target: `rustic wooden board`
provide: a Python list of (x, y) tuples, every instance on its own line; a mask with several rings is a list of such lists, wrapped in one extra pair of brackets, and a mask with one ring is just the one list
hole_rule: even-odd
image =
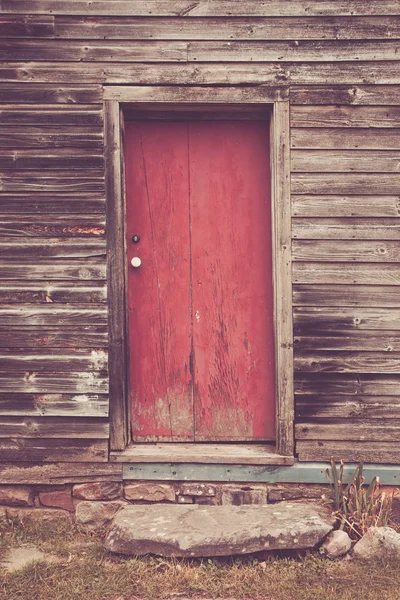
[[(232, 122), (226, 123), (191, 123), (190, 128), (190, 213), (192, 228), (193, 318), (195, 440), (275, 439), (275, 358), (273, 312), (271, 218), (270, 175), (266, 167), (269, 163), (269, 138), (268, 123)], [(243, 269), (243, 260), (250, 268)]]
[(24, 278), (31, 280), (37, 279), (43, 281), (50, 281), (57, 279), (61, 281), (72, 280), (106, 280), (106, 263), (105, 259), (83, 258), (74, 258), (67, 261), (46, 259), (38, 259), (30, 258), (23, 261), (11, 260), (3, 257), (0, 261), (0, 278), (11, 280), (20, 280)]
[(99, 151), (85, 149), (68, 148), (70, 149), (58, 149), (50, 151), (43, 151), (38, 154), (37, 149), (27, 150), (0, 150), (0, 170), (37, 170), (42, 169), (46, 171), (55, 170), (79, 170), (102, 169), (104, 166), (103, 154)]
[(105, 200), (101, 194), (91, 193), (84, 194), (36, 193), (30, 193), (23, 195), (15, 193), (8, 194), (0, 194), (0, 200), (2, 207), (2, 215), (8, 214), (24, 216), (32, 214), (46, 216), (50, 213), (54, 215), (67, 214), (81, 214), (85, 215), (90, 214), (105, 215)]
[(108, 438), (109, 427), (106, 419), (96, 418), (87, 418), (73, 419), (66, 417), (8, 417), (2, 416), (0, 419), (0, 438), (64, 438), (101, 439)]
[(325, 423), (321, 421), (303, 423), (295, 425), (296, 439), (301, 440), (305, 439), (316, 440), (347, 440), (356, 441), (381, 442), (382, 440), (396, 442), (400, 442), (400, 420), (381, 420), (371, 423), (367, 421), (359, 419), (352, 419), (351, 422), (329, 421)]
[(30, 325), (44, 325), (48, 326), (55, 325), (76, 325), (107, 324), (107, 309), (105, 305), (100, 306), (70, 305), (58, 305), (55, 303), (46, 303), (39, 305), (33, 305), (29, 304), (23, 305), (2, 305), (0, 308), (0, 325), (17, 325), (21, 326)]
[(387, 218), (366, 218), (293, 218), (293, 237), (299, 239), (341, 239), (346, 240), (356, 239), (360, 240), (364, 239), (369, 240), (398, 240), (400, 237), (400, 220)]
[(300, 355), (295, 353), (294, 366), (296, 372), (320, 372), (361, 373), (391, 373), (396, 374), (400, 369), (400, 353), (396, 352), (354, 352), (339, 351), (335, 352), (318, 350), (309, 352), (302, 351)]
[(384, 308), (387, 307), (400, 308), (400, 300), (399, 289), (397, 286), (361, 285), (356, 285), (352, 284), (348, 285), (342, 283), (329, 285), (317, 284), (311, 285), (295, 284), (293, 287), (293, 303), (297, 306), (338, 306), (342, 307), (351, 306), (358, 306)]
[(65, 327), (45, 326), (26, 326), (22, 327), (6, 325), (8, 326), (0, 326), (0, 348), (24, 348), (29, 354), (29, 349), (44, 348), (92, 348), (107, 347), (108, 339), (106, 326), (86, 326), (73, 327), (69, 326)]
[(76, 304), (105, 303), (107, 299), (107, 289), (105, 283), (96, 281), (86, 282), (71, 281), (65, 282), (52, 281), (51, 283), (38, 281), (30, 282), (6, 281), (0, 281), (0, 301), (4, 304), (26, 303), (43, 304), (50, 304), (55, 303), (60, 304)]
[[(23, 461), (30, 464), (26, 471), (35, 470), (31, 463), (45, 463), (57, 461), (62, 461), (62, 465), (59, 465), (59, 473), (65, 473), (66, 466), (68, 471), (68, 463), (77, 463), (77, 468), (80, 463), (89, 461), (93, 463), (92, 468), (95, 473), (97, 468), (94, 464), (108, 461), (108, 441), (104, 440), (60, 438), (55, 439), (49, 438), (32, 439), (26, 438), (14, 438), (9, 440), (5, 439), (0, 439), (0, 459), (2, 463), (17, 461)], [(3, 484), (3, 474), (0, 470), (0, 480)], [(39, 465), (36, 469), (40, 469)]]
[[(4, 462), (0, 463), (0, 480), (2, 484), (43, 484), (47, 485), (52, 484), (79, 483), (103, 481), (122, 481), (122, 465), (118, 464), (107, 463), (85, 462), (81, 463), (73, 456), (71, 464), (65, 461), (68, 453), (64, 453), (64, 462), (33, 465), (29, 462), (16, 463), (8, 462)], [(27, 440), (27, 444), (35, 444), (36, 440)], [(77, 448), (82, 441), (76, 440)], [(51, 442), (56, 445), (58, 440)], [(90, 443), (97, 443), (91, 440)]]
[[(97, 394), (108, 393), (108, 377), (105, 373), (93, 372), (69, 372), (65, 373), (51, 372), (43, 372), (39, 373), (23, 371), (10, 373), (8, 372), (0, 372), (0, 381), (2, 392), (42, 394)], [(8, 430), (8, 435), (12, 436), (12, 432)], [(66, 430), (63, 435), (67, 435)]]
[(354, 418), (373, 419), (400, 419), (400, 396), (363, 396), (359, 397), (349, 396), (312, 396), (298, 396), (296, 399), (296, 414), (298, 419), (308, 420), (333, 418), (340, 419)]
[(295, 379), (295, 391), (296, 395), (329, 396), (334, 395), (379, 396), (394, 396), (398, 395), (399, 389), (398, 375), (364, 374), (332, 373), (297, 373)]
[(240, 63), (186, 64), (180, 63), (150, 64), (137, 64), (104, 62), (93, 63), (84, 61), (67, 63), (57, 62), (14, 62), (3, 62), (0, 66), (0, 81), (19, 82), (81, 84), (83, 80), (87, 84), (119, 84), (132, 85), (132, 80), (137, 85), (239, 85), (264, 84), (282, 86), (282, 83), (302, 85), (329, 84), (347, 84), (351, 85), (364, 84), (400, 84), (397, 62), (392, 61), (323, 63)]
[(307, 325), (301, 328), (303, 333), (295, 335), (294, 342), (295, 351), (298, 356), (303, 352), (334, 351), (342, 350), (349, 351), (359, 351), (361, 348), (363, 351), (400, 352), (400, 335), (394, 331), (386, 332), (380, 332), (365, 330), (357, 331), (346, 329), (329, 329), (329, 325), (325, 330), (319, 327), (314, 331), (307, 330)]
[[(33, 15), (8, 15), (2, 14), (0, 24), (0, 37), (20, 37), (24, 38), (41, 37), (48, 38), (54, 37), (54, 16), (48, 15), (37, 16)], [(3, 7), (0, 8), (1, 12), (3, 12)]]
[(104, 394), (37, 394), (15, 393), (8, 393), (0, 392), (0, 414), (6, 416), (58, 416), (81, 417), (108, 417), (108, 397)]
[[(331, 441), (319, 440), (317, 441), (297, 441), (296, 448), (300, 461), (329, 461), (332, 456), (338, 461), (344, 458), (351, 456), (351, 461), (368, 463), (399, 464), (400, 460), (397, 443), (383, 441)], [(386, 439), (385, 435), (382, 439)]]
[[(378, 150), (342, 150), (340, 153), (336, 150), (297, 150), (293, 149), (291, 153), (291, 167), (293, 172), (309, 172), (320, 173), (325, 172), (329, 173), (336, 172), (382, 173), (398, 173), (400, 161), (400, 151)], [(0, 166), (1, 164), (1, 154), (0, 156)]]
[[(86, 259), (99, 258), (104, 258), (106, 253), (106, 240), (102, 238), (95, 239), (91, 238), (72, 238), (72, 240), (65, 238), (28, 238), (25, 240), (13, 237), (2, 237), (0, 240), (0, 259), (9, 258), (13, 261), (21, 257), (26, 259), (29, 266), (32, 256), (42, 259), (46, 257), (63, 258), (82, 258)], [(94, 267), (90, 259), (88, 263), (89, 268)], [(69, 264), (73, 267), (74, 261)]]
[[(292, 251), (293, 260), (297, 261), (340, 262), (349, 263), (347, 262), (367, 263), (371, 262), (382, 263), (396, 263), (400, 262), (400, 241), (372, 240), (344, 240), (293, 240)], [(0, 244), (0, 257), (1, 255), (1, 242)]]
[[(17, 237), (52, 238), (56, 237), (77, 238), (100, 238), (104, 236), (105, 232), (105, 215), (101, 214), (92, 215), (80, 214), (76, 211), (79, 214), (58, 215), (56, 220), (53, 215), (32, 214), (28, 215), (5, 215), (0, 218), (0, 234), (9, 237)], [(54, 181), (54, 185), (56, 185), (57, 179), (55, 174)], [(8, 197), (8, 194), (0, 196), (1, 197)], [(25, 193), (29, 193), (28, 189)]]
[(400, 106), (294, 106), (291, 110), (291, 127), (310, 127), (314, 128), (337, 127), (344, 128), (349, 127), (385, 128), (400, 127)]
[(384, 269), (379, 265), (365, 263), (357, 264), (347, 263), (346, 268), (343, 268), (343, 263), (293, 263), (293, 283), (307, 283), (316, 284), (327, 283), (339, 285), (347, 285), (351, 284), (366, 285), (400, 285), (400, 269), (398, 264), (394, 265), (386, 264)]
[(348, 149), (369, 150), (379, 149), (386, 150), (396, 150), (400, 149), (400, 129), (377, 128), (372, 129), (364, 128), (297, 128), (291, 127), (291, 148), (318, 149), (337, 149), (344, 150)]
[(309, 194), (313, 193), (318, 195), (323, 194), (353, 194), (357, 195), (372, 194), (393, 194), (398, 193), (400, 182), (400, 174), (384, 174), (368, 173), (364, 174), (354, 173), (342, 173), (338, 174), (332, 173), (318, 174), (312, 173), (297, 173), (292, 175), (292, 192), (296, 194)]
[(147, 16), (151, 15), (188, 17), (207, 16), (290, 16), (305, 17), (314, 15), (333, 16), (342, 15), (346, 16), (359, 15), (399, 15), (400, 11), (398, 4), (395, 0), (387, 0), (384, 4), (379, 0), (371, 0), (366, 4), (361, 0), (351, 0), (335, 2), (326, 2), (326, 0), (318, 0), (284, 3), (278, 0), (265, 0), (261, 2), (254, 2), (250, 0), (243, 0), (239, 2), (226, 2), (226, 0), (214, 0), (212, 4), (207, 0), (200, 0), (194, 4), (189, 0), (176, 0), (172, 3), (168, 0), (148, 0), (145, 4), (140, 0), (115, 0), (111, 3), (104, 0), (89, 1), (81, 0), (3, 0), (1, 10), (5, 13), (15, 13), (85, 15)]
[(101, 348), (93, 350), (89, 349), (81, 349), (77, 350), (73, 348), (63, 349), (52, 348), (50, 349), (37, 348), (30, 351), (26, 349), (4, 348), (0, 350), (0, 362), (2, 370), (11, 372), (24, 370), (36, 373), (49, 372), (52, 370), (60, 372), (77, 371), (86, 371), (91, 374), (97, 371), (107, 371), (107, 349)]
[(171, 443), (167, 445), (163, 444), (131, 444), (122, 452), (111, 453), (110, 460), (114, 462), (131, 463), (162, 463), (171, 462), (175, 463), (226, 464), (259, 464), (290, 465), (294, 463), (294, 456), (284, 456), (277, 453), (274, 444), (215, 444), (211, 443), (205, 444), (186, 444), (182, 443), (178, 444)]
[(47, 126), (38, 125), (20, 128), (17, 124), (12, 126), (0, 126), (0, 148), (10, 148), (14, 150), (22, 148), (33, 148), (37, 149), (46, 148), (72, 148), (76, 149), (85, 148), (91, 148), (94, 152), (103, 150), (103, 134), (102, 129), (95, 127)]
[(398, 218), (400, 215), (400, 196), (385, 196), (377, 195), (355, 196), (326, 195), (322, 196), (307, 195), (291, 195), (292, 215), (295, 217), (380, 217), (394, 217)]
[(43, 84), (31, 84), (27, 85), (14, 82), (10, 84), (2, 83), (0, 90), (0, 104), (30, 104), (34, 105), (53, 104), (100, 104), (102, 101), (102, 88), (98, 85), (88, 85), (84, 84), (80, 85), (65, 85)]
[(63, 104), (50, 106), (46, 104), (42, 105), (11, 105), (0, 105), (0, 116), (2, 125), (35, 126), (40, 125), (45, 127), (59, 125), (64, 126), (101, 127), (103, 124), (103, 115), (99, 107), (91, 105), (77, 105), (71, 106)]
[[(189, 119), (193, 117), (193, 106), (186, 107), (186, 105), (201, 104), (200, 110), (207, 113), (206, 118), (212, 119), (216, 112), (215, 104), (222, 104), (220, 120), (225, 111), (225, 119), (229, 119), (233, 110), (238, 110), (242, 117), (249, 111), (254, 112), (255, 108), (252, 104), (259, 103), (264, 104), (288, 99), (289, 91), (287, 86), (272, 87), (267, 85), (253, 86), (228, 87), (203, 86), (199, 87), (177, 86), (167, 86), (104, 86), (104, 99), (109, 100), (117, 100), (124, 103), (131, 102), (135, 103), (135, 110), (139, 111), (141, 102), (145, 104), (144, 114), (135, 114), (136, 118), (148, 118), (148, 112), (151, 111), (151, 119), (154, 119), (155, 110), (159, 110), (165, 119), (165, 109), (179, 111), (180, 115), (185, 109), (189, 109)], [(264, 107), (264, 112), (261, 118), (269, 114), (269, 107)], [(167, 103), (167, 107), (160, 111), (160, 103)], [(229, 105), (229, 113), (227, 114), (227, 105)], [(242, 105), (236, 107), (236, 103)]]
[(97, 192), (101, 194), (105, 193), (104, 178), (104, 172), (99, 170), (87, 169), (82, 172), (77, 173), (69, 171), (28, 171), (6, 170), (0, 171), (0, 192), (26, 192), (30, 191), (35, 192), (41, 191), (70, 192)]
[(335, 331), (339, 329), (343, 331), (350, 329), (363, 330), (363, 329), (378, 330), (386, 330), (395, 331), (400, 330), (400, 311), (396, 308), (343, 307), (339, 310), (335, 307), (296, 307), (294, 310), (295, 333), (298, 334), (312, 331), (315, 334), (319, 328), (325, 331), (331, 330)]
[(81, 40), (94, 39), (159, 40), (262, 40), (349, 39), (396, 39), (400, 37), (400, 18), (395, 16), (341, 17), (326, 18), (322, 17), (304, 17), (300, 19), (293, 17), (252, 18), (247, 16), (242, 18), (210, 17), (192, 19), (148, 17), (125, 17), (99, 16), (90, 18), (79, 16), (55, 16), (55, 37), (63, 39), (77, 39)]
[(328, 86), (295, 86), (290, 89), (290, 100), (292, 105), (381, 105), (391, 105), (398, 106), (400, 98), (400, 86), (394, 86), (366, 85)]

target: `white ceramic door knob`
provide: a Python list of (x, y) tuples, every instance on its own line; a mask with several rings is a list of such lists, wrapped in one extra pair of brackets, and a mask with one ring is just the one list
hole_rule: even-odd
[(131, 263), (132, 267), (137, 268), (141, 266), (141, 259), (138, 257), (133, 257), (131, 261)]

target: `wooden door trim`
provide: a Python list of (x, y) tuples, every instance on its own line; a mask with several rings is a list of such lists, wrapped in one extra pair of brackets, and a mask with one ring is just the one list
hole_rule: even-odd
[(229, 87), (125, 86), (108, 86), (104, 88), (105, 110), (105, 120), (107, 199), (108, 277), (109, 293), (109, 372), (113, 374), (110, 378), (110, 450), (122, 451), (128, 443), (128, 421), (127, 366), (126, 312), (125, 207), (123, 132), (123, 118), (124, 108), (134, 105), (142, 109), (193, 110), (200, 104), (208, 110), (224, 110), (228, 112), (238, 105), (265, 105), (265, 109), (272, 109), (271, 126), (271, 173), (272, 233), (274, 288), (274, 312), (276, 367), (276, 428), (277, 432), (276, 449), (279, 454), (289, 456), (294, 454), (294, 436), (293, 432), (294, 412), (293, 353), (291, 254), (289, 112), (288, 87)]

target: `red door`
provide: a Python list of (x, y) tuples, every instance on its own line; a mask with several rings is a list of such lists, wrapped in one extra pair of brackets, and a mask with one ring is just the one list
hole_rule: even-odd
[[(275, 398), (269, 150), (268, 124), (263, 121), (144, 121), (127, 123), (126, 131), (127, 234), (128, 258), (128, 312), (130, 351), (130, 396), (132, 435), (134, 441), (220, 441), (273, 440), (275, 436)], [(133, 267), (131, 263), (133, 257), (140, 258), (141, 266)]]

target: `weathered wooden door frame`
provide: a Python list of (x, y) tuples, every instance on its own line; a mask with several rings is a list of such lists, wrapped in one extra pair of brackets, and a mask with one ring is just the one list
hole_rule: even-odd
[(105, 129), (107, 217), (108, 271), (110, 406), (110, 449), (116, 451), (125, 449), (129, 439), (129, 429), (127, 379), (126, 261), (125, 221), (124, 156), (123, 148), (124, 110), (128, 107), (187, 110), (196, 109), (201, 105), (209, 110), (214, 107), (228, 111), (237, 108), (251, 106), (272, 108), (271, 127), (271, 182), (274, 314), (276, 372), (276, 452), (289, 457), (294, 453), (293, 421), (294, 417), (293, 348), (291, 258), (289, 107), (288, 87), (230, 87), (124, 86), (106, 86), (104, 90), (105, 112)]

